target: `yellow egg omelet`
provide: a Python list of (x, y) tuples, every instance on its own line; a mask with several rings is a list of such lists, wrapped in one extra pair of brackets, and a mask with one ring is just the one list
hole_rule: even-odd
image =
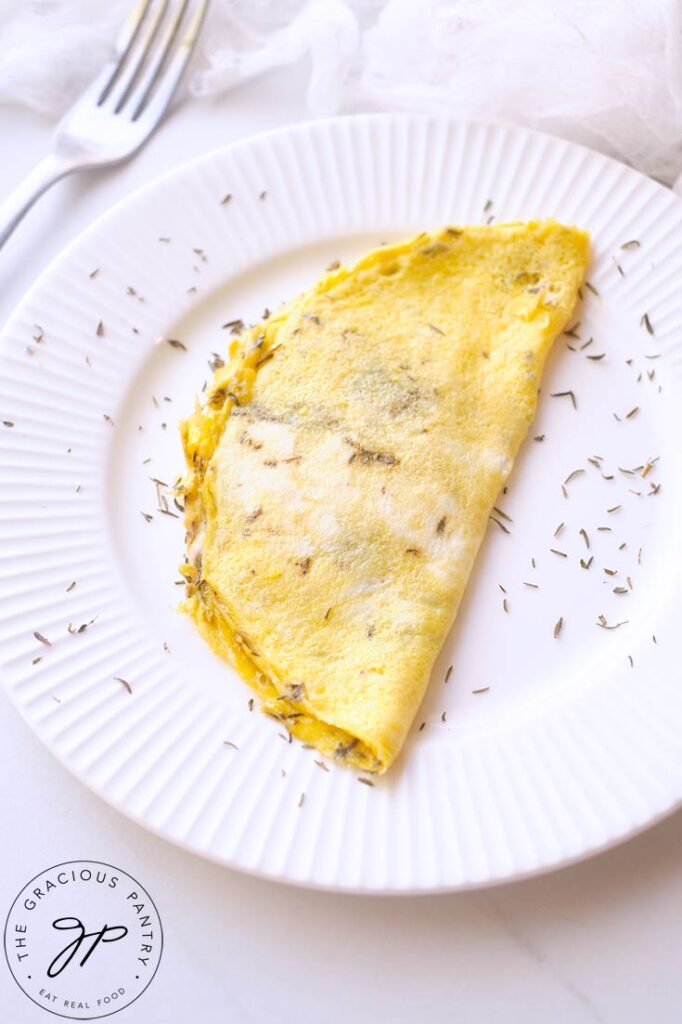
[(368, 771), (384, 772), (398, 755), (427, 687), (432, 667), (456, 614), (491, 512), (533, 416), (544, 362), (553, 341), (570, 318), (588, 261), (589, 237), (581, 230), (546, 221), (445, 229), (374, 250), (352, 266), (329, 270), (315, 285), (276, 314), (239, 334), (197, 409), (181, 426), (188, 469), (185, 481), (187, 610), (212, 648), (230, 661), (259, 695), (264, 711), (280, 720), (293, 735), (329, 756)]

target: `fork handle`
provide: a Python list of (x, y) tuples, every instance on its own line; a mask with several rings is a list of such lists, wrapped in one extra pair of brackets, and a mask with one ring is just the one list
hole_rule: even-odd
[(50, 186), (75, 169), (74, 164), (67, 159), (51, 154), (42, 160), (0, 206), (0, 249), (3, 246), (17, 225), (36, 201)]

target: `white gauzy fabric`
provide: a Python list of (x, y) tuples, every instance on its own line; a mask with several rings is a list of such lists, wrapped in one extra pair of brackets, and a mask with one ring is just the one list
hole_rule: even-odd
[[(370, 109), (437, 111), (465, 118), (478, 118), (524, 124), (580, 141), (628, 161), (646, 173), (670, 183), (682, 168), (682, 12), (676, 0), (441, 0), (213, 0), (187, 82), (188, 91), (198, 98), (225, 92), (234, 84), (306, 58), (311, 68), (306, 100), (313, 115)], [(52, 116), (60, 114), (110, 55), (113, 38), (132, 0), (0, 0), (0, 102), (21, 103)]]

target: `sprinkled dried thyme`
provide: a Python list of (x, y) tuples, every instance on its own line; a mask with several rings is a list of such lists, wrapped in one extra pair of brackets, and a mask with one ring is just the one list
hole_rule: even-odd
[(503, 610), (506, 613), (510, 612), (509, 611), (509, 607), (508, 602), (506, 596), (503, 600), (502, 604)]
[(483, 209), (483, 213), (487, 215), (492, 208), (493, 204), (493, 203), (492, 199), (488, 199), (485, 204)]
[(635, 239), (633, 239), (622, 244), (620, 247), (621, 250), (626, 250), (635, 248), (639, 248), (641, 246), (641, 242)]
[(448, 682), (450, 677), (453, 670), (453, 665), (450, 665), (447, 670), (445, 676), (445, 683), (447, 683)]
[(175, 349), (179, 349), (183, 351), (187, 351), (187, 347), (180, 339), (170, 338), (166, 339), (168, 344)]
[(510, 534), (510, 530), (502, 522), (491, 515), (489, 518), (492, 521), (506, 534)]
[(104, 420), (112, 426), (114, 425), (114, 422), (112, 417), (108, 414), (103, 414), (103, 416)]
[(587, 289), (593, 294), (599, 298), (599, 292), (589, 281), (585, 280), (584, 284)]
[(559, 637), (563, 624), (563, 617), (560, 617), (556, 623), (553, 630), (553, 636), (555, 639)]
[(619, 510), (620, 510), (622, 506), (621, 505), (617, 505), (606, 509), (607, 513), (614, 513)]
[(7, 428), (13, 428), (15, 424), (14, 423), (13, 421), (7, 420), (3, 420), (3, 425)]
[(566, 553), (562, 551), (555, 549), (550, 549), (551, 553), (553, 553), (559, 556), (566, 558), (568, 557)]
[(304, 558), (296, 561), (295, 563), (299, 570), (302, 576), (308, 575), (312, 561), (312, 559), (309, 555)]
[(612, 257), (615, 266), (620, 276), (624, 278), (626, 276), (621, 265), (615, 260), (615, 257)]
[(345, 437), (344, 442), (354, 449), (347, 463), (352, 464), (357, 461), (364, 465), (373, 464), (379, 464), (391, 467), (399, 464), (399, 459), (394, 455), (390, 453), (370, 450), (355, 442), (351, 438)]
[(575, 394), (572, 390), (569, 390), (556, 393), (551, 393), (549, 397), (570, 397), (571, 401), (573, 405), (574, 409), (577, 409), (577, 402)]
[(472, 694), (479, 694), (487, 692), (491, 689), (490, 688), (489, 686), (484, 686), (486, 687), (482, 687), (472, 690)]
[(621, 594), (626, 594), (629, 592), (627, 587), (622, 586), (618, 586), (614, 588), (613, 589), (613, 593), (616, 594), (623, 595)]
[(227, 746), (236, 750), (240, 749), (238, 745), (232, 741), (228, 740), (224, 740), (223, 745)]
[(571, 472), (564, 481), (565, 486), (566, 485), (578, 476), (584, 474), (586, 471), (582, 467)]
[(259, 195), (259, 200), (264, 201), (267, 197), (267, 190), (263, 190)]
[(630, 664), (630, 667), (634, 667), (634, 661), (631, 655), (628, 655), (627, 658)]
[(503, 519), (510, 523), (514, 523), (513, 522), (512, 518), (502, 510), (497, 507), (493, 507), (493, 511)]
[(534, 437), (533, 440), (537, 442), (543, 442), (545, 438), (545, 434), (541, 434)]
[(121, 677), (114, 677), (114, 680), (122, 684), (129, 694), (132, 694), (133, 692), (131, 684), (128, 681)]
[(601, 628), (610, 630), (614, 630), (619, 628), (623, 625), (628, 623), (629, 620), (624, 620), (614, 624), (609, 625), (604, 615), (602, 614), (599, 616), (596, 624)]
[(66, 589), (67, 594), (68, 593), (70, 592), (76, 587), (77, 583), (76, 581), (72, 581)]
[(221, 329), (226, 329), (231, 331), (231, 333), (240, 333), (244, 328), (244, 321), (238, 318), (227, 322), (223, 324)]
[(34, 631), (33, 635), (36, 639), (42, 643), (47, 646), (52, 646), (51, 641), (38, 631)]
[(555, 530), (553, 535), (554, 537), (558, 536), (563, 529), (565, 524), (563, 522), (559, 523)]
[(529, 588), (535, 589), (539, 589), (539, 585), (530, 582), (524, 581), (523, 580), (523, 585)]
[(314, 762), (316, 766), (317, 766), (322, 770), (326, 772), (330, 772), (330, 768), (328, 766), (324, 761), (320, 760), (315, 760)]
[(605, 356), (605, 352), (600, 354), (594, 355), (588, 355), (586, 358), (592, 361), (598, 361), (602, 360)]
[(145, 519), (145, 521), (149, 523), (153, 520), (153, 516), (150, 514), (143, 511), (140, 512), (141, 516)]
[(639, 411), (639, 407), (635, 406), (626, 414), (625, 419), (629, 419), (635, 416)]
[(95, 279), (99, 273), (100, 269), (101, 268), (97, 267), (92, 270), (89, 274), (90, 279)]
[(646, 330), (649, 335), (653, 336), (655, 332), (651, 323), (648, 313), (644, 312), (640, 320), (640, 325), (645, 327)]
[(305, 798), (305, 793), (301, 792), (298, 803), (298, 808), (302, 808)]
[(248, 702), (248, 709), (251, 713), (253, 711), (255, 702), (254, 698), (250, 698)]
[(582, 569), (588, 570), (592, 564), (594, 556), (590, 556), (588, 560), (585, 560), (581, 558), (579, 563)]
[(593, 337), (591, 337), (579, 347), (579, 350), (582, 351), (589, 347), (593, 342)]
[(370, 787), (374, 787), (374, 782), (371, 780), (364, 777), (358, 777), (357, 781), (365, 785)]
[(567, 336), (571, 337), (575, 339), (579, 339), (580, 337), (577, 332), (580, 326), (580, 322), (578, 321), (570, 328), (563, 331), (562, 333)]
[(38, 656), (32, 659), (32, 665), (36, 665), (42, 661), (42, 656)]
[(425, 728), (426, 723), (424, 720), (420, 725), (418, 729), (419, 732), (423, 731), (424, 727)]
[(589, 537), (585, 529), (581, 528), (579, 532), (583, 539), (588, 550), (590, 547), (590, 542)]
[(72, 635), (81, 634), (85, 632), (89, 627), (97, 621), (98, 616), (94, 616), (92, 619), (87, 622), (83, 623), (77, 627), (74, 627), (70, 622), (67, 627), (67, 631)]
[(656, 634), (652, 634), (652, 640), (654, 644), (657, 644), (657, 639), (655, 635)]
[(441, 720), (444, 724), (446, 722), (447, 716), (447, 712), (445, 711), (443, 711), (441, 715)]
[(430, 322), (429, 321), (428, 326), (428, 327), (436, 333), (444, 337), (446, 332), (442, 330), (442, 329)]

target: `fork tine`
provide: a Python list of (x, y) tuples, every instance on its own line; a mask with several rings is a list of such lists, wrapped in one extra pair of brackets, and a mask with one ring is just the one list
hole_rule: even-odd
[(128, 54), (116, 79), (105, 98), (106, 102), (113, 107), (115, 114), (120, 111), (142, 68), (162, 22), (168, 6), (169, 0), (159, 0), (150, 7), (150, 13), (129, 49)]
[(136, 39), (151, 4), (152, 0), (138, 0), (137, 4), (130, 12), (116, 39), (114, 49), (114, 58), (107, 66), (97, 80), (97, 84), (102, 86), (98, 97), (97, 102), (100, 106), (105, 100), (123, 63)]
[(208, 0), (199, 0), (196, 12), (192, 18), (174, 54), (158, 77), (158, 83), (149, 101), (144, 103), (135, 112), (133, 119), (137, 120), (142, 116), (153, 125), (159, 121), (165, 112), (174, 94), (194, 48), (198, 36), (201, 29), (208, 5)]
[(175, 41), (188, 5), (189, 0), (180, 0), (179, 5), (167, 28), (154, 56), (143, 73), (132, 92), (128, 96), (129, 106), (132, 106), (132, 120), (136, 120), (140, 113), (155, 83)]

